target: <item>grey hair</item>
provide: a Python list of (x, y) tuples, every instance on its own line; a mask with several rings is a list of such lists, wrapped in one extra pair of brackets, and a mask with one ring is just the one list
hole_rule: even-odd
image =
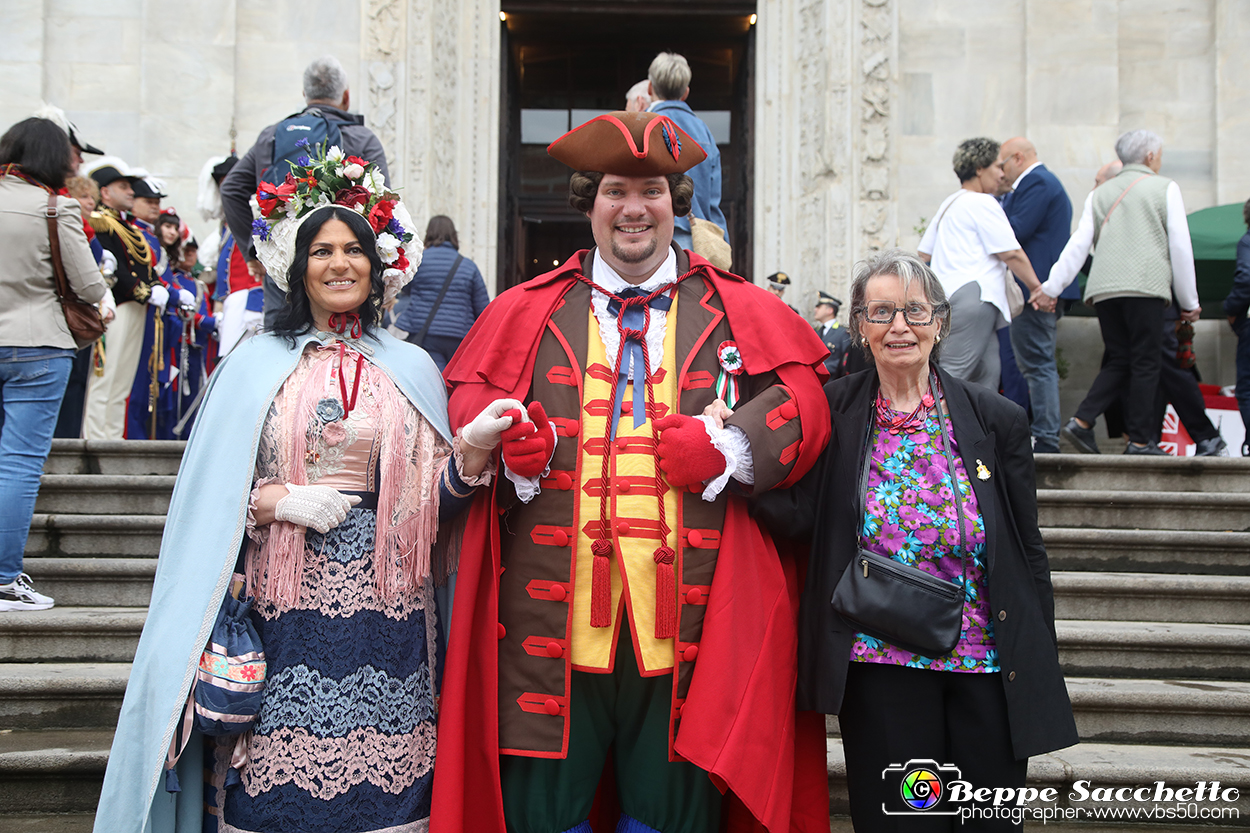
[(650, 65), (648, 79), (652, 85), (656, 98), (663, 100), (679, 100), (689, 86), (692, 75), (688, 62), (682, 55), (670, 52), (662, 52), (657, 55)]
[(1123, 164), (1143, 164), (1148, 153), (1159, 153), (1163, 146), (1163, 140), (1159, 135), (1149, 130), (1139, 129), (1124, 133), (1117, 140), (1115, 146), (1116, 153)]
[[(914, 254), (904, 250), (895, 248), (880, 252), (855, 264), (851, 287), (849, 328), (853, 344), (860, 347), (869, 363), (873, 362), (872, 352), (862, 337), (861, 327), (866, 305), (866, 285), (873, 278), (879, 276), (896, 276), (902, 283), (904, 295), (908, 292), (913, 281), (919, 281), (926, 301), (933, 304), (940, 323), (937, 335), (938, 339), (947, 336), (951, 330), (950, 309), (946, 294), (940, 281), (930, 267)], [(930, 362), (937, 362), (941, 341), (935, 341), (930, 356)]]
[(976, 177), (978, 171), (991, 166), (997, 161), (1000, 146), (998, 142), (988, 138), (980, 137), (966, 140), (959, 145), (952, 159), (953, 169), (962, 184)]
[(626, 94), (626, 107), (636, 98), (645, 98), (650, 102), (650, 95), (648, 91), (649, 79), (643, 79), (630, 87)]
[(306, 102), (321, 101), (339, 103), (348, 88), (347, 76), (339, 60), (330, 54), (314, 60), (305, 70), (303, 80), (303, 91)]

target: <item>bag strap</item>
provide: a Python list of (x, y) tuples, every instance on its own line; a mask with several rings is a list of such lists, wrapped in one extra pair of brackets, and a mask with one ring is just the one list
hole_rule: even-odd
[(439, 294), (433, 305), (421, 330), (413, 343), (422, 346), (434, 318), (443, 301), (460, 264), (464, 259), (463, 255), (458, 255), (451, 267), (444, 281)]
[(1144, 174), (1128, 186), (1119, 196), (1112, 205), (1108, 211), (1099, 227), (1099, 232), (1104, 228), (1112, 213), (1132, 188), (1141, 181), (1154, 175), (1155, 174)]
[(58, 209), (56, 200), (58, 196), (53, 192), (49, 192), (45, 214), (47, 223), (52, 262), (55, 280), (56, 293), (63, 304), (70, 298), (77, 299), (70, 291), (65, 273), (61, 254), (57, 224)]
[[(958, 486), (953, 456), (947, 434), (941, 399), (937, 396), (938, 388), (935, 373), (931, 370), (929, 375), (930, 389), (934, 396), (940, 431), (942, 437), (944, 453), (947, 458), (957, 516), (959, 542), (958, 547), (961, 552), (961, 585), (964, 589), (966, 597), (967, 558), (968, 548), (965, 542), (965, 524), (961, 498)], [(876, 416), (870, 416), (867, 432), (858, 489), (859, 497), (859, 526), (862, 535), (863, 521), (866, 505), (867, 478), (872, 457), (872, 439)]]

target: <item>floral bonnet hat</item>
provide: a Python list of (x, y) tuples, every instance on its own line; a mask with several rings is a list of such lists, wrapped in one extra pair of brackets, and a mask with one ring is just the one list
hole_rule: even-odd
[[(259, 258), (274, 281), (285, 292), (288, 288), (288, 272), (294, 257), (296, 235), (303, 222), (316, 210), (331, 206), (340, 206), (354, 211), (367, 220), (375, 235), (377, 252), (384, 266), (384, 304), (391, 302), (414, 275), (421, 258), (422, 247), (415, 234), (415, 224), (397, 194), (387, 188), (383, 174), (377, 165), (354, 156), (346, 156), (337, 145), (325, 149), (324, 145), (316, 149), (317, 156), (303, 156), (294, 163), (282, 184), (259, 183), (252, 211), (259, 216), (252, 224), (253, 241)], [(305, 139), (301, 147), (310, 153), (314, 152)]]

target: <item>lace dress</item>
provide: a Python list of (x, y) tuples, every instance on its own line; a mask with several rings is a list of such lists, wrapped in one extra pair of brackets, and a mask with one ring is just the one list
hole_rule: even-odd
[[(402, 833), (427, 829), (436, 741), (435, 662), (437, 620), (428, 558), (439, 509), (440, 481), (446, 479), (450, 449), (377, 368), (335, 345), (310, 347), (272, 405), (263, 428), (255, 485), (284, 481), (326, 485), (365, 497), (340, 526), (323, 534), (279, 522), (248, 532), (254, 538), (247, 557), (249, 593), (256, 598), (254, 618), (268, 658), (268, 682), (257, 726), (246, 743), (246, 763), (241, 768), (242, 783), (225, 789), (219, 829), (231, 833), (290, 833), (316, 830), (325, 833)], [(225, 775), (233, 748), (220, 747), (215, 753), (216, 796)], [(360, 384), (353, 408), (344, 408), (343, 390), (350, 405), (358, 372)]]

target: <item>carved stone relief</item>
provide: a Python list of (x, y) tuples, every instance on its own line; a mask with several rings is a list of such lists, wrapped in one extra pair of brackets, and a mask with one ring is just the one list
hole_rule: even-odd
[(365, 112), (366, 123), (378, 136), (387, 154), (391, 181), (398, 184), (404, 181), (406, 169), (400, 126), (402, 122), (399, 78), (403, 76), (402, 45), (404, 40), (407, 9), (401, 0), (368, 0), (364, 9), (364, 50), (362, 56), (362, 67), (367, 71), (368, 89)]
[(896, 52), (893, 0), (861, 0), (857, 67), (860, 76), (857, 80), (860, 93), (858, 157), (858, 236), (856, 257), (860, 257), (891, 246), (895, 238), (890, 217), (892, 192), (891, 171), (892, 142), (891, 121), (894, 84), (893, 56)]

